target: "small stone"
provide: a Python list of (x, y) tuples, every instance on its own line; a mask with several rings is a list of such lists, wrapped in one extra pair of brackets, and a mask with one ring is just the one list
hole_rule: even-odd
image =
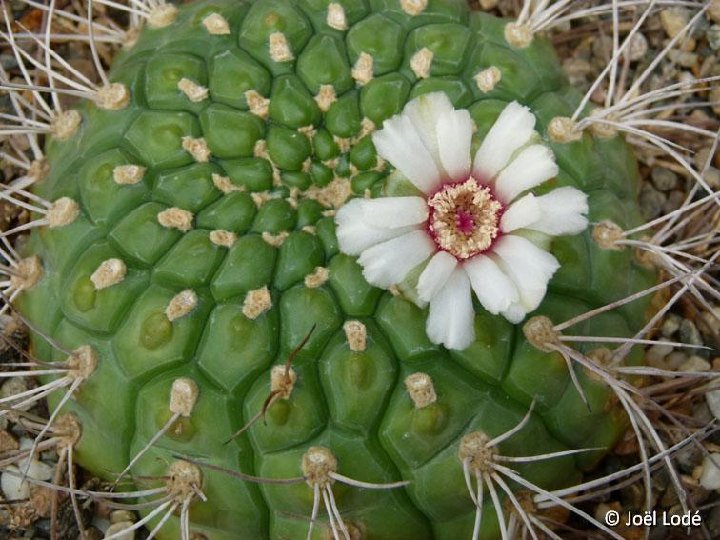
[(682, 206), (686, 200), (687, 194), (679, 190), (675, 190), (670, 192), (666, 201), (663, 207), (663, 213), (668, 214), (671, 212), (676, 210)]
[(662, 26), (667, 36), (672, 38), (679, 34), (688, 23), (689, 21), (689, 11), (683, 8), (668, 8), (661, 11), (660, 16)]
[(710, 188), (716, 190), (720, 189), (720, 170), (713, 167), (709, 167), (703, 175), (703, 178)]
[[(715, 85), (711, 90), (709, 94), (709, 100), (712, 104), (712, 109), (716, 114), (720, 115), (720, 85)], [(717, 158), (716, 161), (717, 163)]]
[(680, 66), (684, 68), (691, 68), (698, 63), (698, 55), (695, 53), (687, 51), (675, 49), (671, 49), (668, 53), (668, 57), (671, 61)]
[(657, 365), (662, 364), (663, 360), (673, 351), (673, 346), (668, 344), (660, 343), (655, 343), (650, 347), (646, 353), (646, 357), (648, 362), (653, 365)]
[(133, 530), (124, 533), (122, 532), (129, 529), (134, 525), (134, 521), (120, 521), (113, 524), (109, 526), (105, 532), (105, 537), (109, 537), (113, 535), (119, 535), (114, 537), (118, 540), (135, 540), (135, 531)]
[[(715, 418), (720, 421), (720, 389), (710, 391), (705, 394), (705, 398), (709, 408)], [(714, 380), (714, 386), (720, 385), (720, 377)]]
[(648, 51), (648, 42), (646, 37), (640, 32), (636, 32), (633, 36), (627, 48), (628, 57), (631, 62), (635, 62), (644, 58)]
[(657, 366), (669, 370), (677, 370), (682, 368), (680, 367), (688, 361), (688, 356), (685, 352), (681, 351), (674, 351), (667, 355), (664, 362), (664, 366)]
[(488, 11), (494, 9), (498, 4), (498, 0), (480, 0), (479, 3), (482, 10)]
[(663, 213), (663, 206), (665, 203), (667, 197), (661, 192), (646, 184), (641, 190), (639, 196), (639, 203), (642, 214), (647, 219), (654, 219)]
[(703, 345), (703, 341), (699, 331), (694, 323), (688, 319), (683, 319), (683, 320), (680, 326), (679, 333), (680, 341), (687, 344), (700, 346)]
[(720, 490), (720, 453), (711, 453), (705, 457), (701, 466), (702, 470), (699, 480), (700, 485), (704, 488), (710, 490)]
[(678, 180), (677, 174), (666, 168), (657, 166), (652, 168), (651, 173), (651, 178), (654, 186), (661, 191), (670, 191), (676, 187)]
[(671, 337), (679, 330), (682, 319), (677, 315), (673, 313), (669, 313), (665, 318), (661, 328), (661, 332), (664, 338), (669, 338)]
[(720, 26), (716, 24), (710, 27), (706, 32), (706, 36), (710, 47), (712, 50), (716, 51), (720, 50)]
[(678, 371), (696, 372), (705, 372), (710, 371), (711, 367), (710, 363), (705, 359), (697, 355), (692, 355), (694, 356), (690, 356), (686, 362), (679, 366)]

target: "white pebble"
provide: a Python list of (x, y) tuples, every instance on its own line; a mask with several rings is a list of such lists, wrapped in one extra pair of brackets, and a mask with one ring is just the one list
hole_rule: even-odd
[(711, 453), (705, 457), (702, 466), (702, 471), (699, 482), (702, 487), (709, 490), (716, 490), (720, 489), (720, 453)]
[(0, 477), (0, 484), (5, 500), (10, 501), (28, 499), (30, 495), (30, 483), (27, 481), (22, 481), (21, 474), (18, 468), (14, 466), (10, 466)]
[[(706, 393), (705, 398), (710, 410), (716, 419), (720, 420), (720, 389), (716, 390), (713, 390)], [(715, 381), (720, 383), (720, 379)]]

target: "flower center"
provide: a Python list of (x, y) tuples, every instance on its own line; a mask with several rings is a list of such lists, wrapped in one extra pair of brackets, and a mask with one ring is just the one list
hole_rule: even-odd
[(429, 231), (439, 248), (462, 260), (469, 258), (488, 249), (499, 233), (499, 220), (504, 206), (494, 198), (489, 188), (479, 184), (474, 178), (471, 177), (464, 181), (445, 185), (427, 201), (430, 209), (429, 224)]

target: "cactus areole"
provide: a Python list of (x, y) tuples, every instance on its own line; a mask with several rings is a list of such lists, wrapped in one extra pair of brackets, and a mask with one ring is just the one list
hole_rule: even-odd
[[(201, 0), (163, 11), (114, 60), (107, 93), (77, 107), (71, 131), (47, 138), (48, 173), (33, 189), (52, 204), (47, 226), (34, 230), (24, 247), (30, 275), (16, 303), (21, 313), (68, 351), (83, 350), (97, 360), (91, 369), (75, 368), (79, 385), (62, 409), (81, 425), (75, 461), (111, 482), (131, 464), (120, 485), (148, 488), (148, 478), (168, 477), (169, 464), (181, 457), (265, 479), (302, 478), (293, 484), (253, 482), (201, 466), (181, 482), (171, 474), (168, 491), (192, 498), (195, 487), (204, 493), (189, 504), (190, 537), (214, 539), (305, 538), (317, 497), (330, 493), (342, 523), (320, 507), (312, 534), (318, 538), (471, 538), (476, 516), (476, 500), (468, 492), (464, 470), (482, 475), (496, 455), (529, 456), (575, 449), (590, 450), (511, 467), (528, 482), (548, 490), (577, 482), (617, 440), (628, 425), (608, 386), (575, 365), (581, 395), (556, 347), (554, 325), (653, 285), (654, 275), (634, 262), (632, 252), (598, 241), (595, 224), (607, 222), (626, 230), (641, 223), (636, 202), (637, 164), (621, 136), (553, 133), (580, 103), (581, 95), (568, 84), (550, 43), (537, 35), (528, 43), (507, 43), (506, 21), (469, 9), (463, 0), (257, 0)], [(645, 323), (647, 304), (639, 300), (574, 325), (575, 336), (631, 336)], [(481, 538), (494, 538), (501, 533), (490, 495), (484, 497)], [(68, 358), (35, 334), (32, 353), (45, 362)], [(177, 538), (181, 520), (173, 514), (160, 532), (161, 538)], [(607, 358), (610, 351), (588, 342), (577, 348), (592, 357)], [(488, 443), (520, 422), (532, 410), (521, 429), (495, 446)], [(394, 489), (367, 489), (342, 480), (395, 485)], [(63, 391), (51, 395), (51, 408), (59, 403)], [(638, 350), (624, 361), (638, 362)], [(497, 495), (510, 512), (506, 494)]]

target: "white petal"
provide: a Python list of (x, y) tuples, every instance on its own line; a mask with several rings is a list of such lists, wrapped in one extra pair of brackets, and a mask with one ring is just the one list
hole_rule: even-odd
[(558, 171), (552, 151), (544, 145), (532, 145), (521, 151), (499, 175), (495, 183), (495, 190), (498, 197), (501, 201), (508, 203), (521, 193), (536, 186), (557, 175)]
[(425, 199), (419, 197), (410, 196), (406, 197), (383, 197), (375, 199), (360, 199), (360, 204), (363, 210), (363, 220), (367, 225), (379, 228), (396, 228), (419, 224), (427, 220), (428, 214), (428, 208)]
[(533, 133), (536, 120), (530, 109), (515, 102), (507, 105), (493, 125), (476, 153), (473, 164), (473, 170), (480, 178), (488, 180), (496, 176), (508, 163), (512, 155), (529, 141)]
[(441, 175), (432, 154), (423, 142), (411, 120), (406, 116), (401, 114), (384, 121), (383, 129), (373, 133), (372, 139), (378, 154), (388, 161), (403, 174), (419, 189), (426, 193), (432, 192), (440, 182)]
[(588, 211), (587, 195), (580, 190), (570, 187), (563, 187), (554, 190), (536, 199), (540, 209), (540, 216), (538, 220), (528, 226), (528, 228), (552, 235), (575, 234), (581, 232), (587, 228), (588, 222), (586, 215)]
[(519, 229), (524, 228), (531, 224), (539, 221), (542, 217), (541, 208), (532, 192), (528, 194), (511, 204), (502, 216), (500, 226), (502, 231), (507, 233)]
[(433, 343), (442, 344), (447, 348), (460, 350), (468, 347), (474, 339), (474, 313), (471, 296), (470, 283), (464, 270), (458, 266), (452, 273), (445, 284), (431, 300), (426, 327), (427, 335)]
[(374, 245), (381, 243), (416, 229), (418, 226), (412, 226), (397, 228), (379, 228), (366, 223), (364, 216), (363, 199), (353, 199), (339, 209), (335, 217), (337, 228), (336, 233), (340, 249), (344, 253), (351, 255), (357, 255)]
[(520, 295), (520, 303), (525, 310), (529, 312), (537, 308), (546, 294), (548, 282), (560, 265), (553, 255), (539, 248), (527, 239), (513, 235), (506, 235), (498, 241), (493, 251), (500, 259), (500, 267), (514, 282)]
[(437, 139), (441, 164), (449, 177), (455, 179), (466, 178), (470, 172), (470, 157), (473, 128), (472, 118), (467, 110), (457, 110), (444, 115), (439, 118), (437, 126)]
[(519, 294), (513, 282), (498, 266), (492, 259), (483, 255), (477, 255), (464, 263), (463, 267), (468, 275), (473, 289), (479, 301), (488, 312), (496, 314), (508, 309), (510, 305), (519, 301)]
[(525, 317), (528, 311), (519, 303), (513, 303), (509, 308), (501, 313), (508, 321), (514, 324), (519, 324)]
[(358, 260), (363, 268), (363, 275), (368, 282), (379, 287), (386, 288), (402, 281), (411, 270), (424, 261), (435, 251), (435, 245), (424, 230), (415, 230), (393, 239), (363, 251)]
[(440, 119), (453, 113), (454, 109), (452, 104), (447, 95), (443, 92), (431, 92), (433, 93), (424, 94), (414, 99), (407, 104), (402, 114), (406, 115), (410, 119), (422, 141), (442, 173), (439, 147), (438, 126)]
[(449, 277), (457, 266), (457, 261), (455, 257), (444, 251), (440, 251), (435, 254), (421, 274), (418, 281), (417, 289), (419, 298), (426, 302), (430, 301), (432, 298), (446, 282)]

